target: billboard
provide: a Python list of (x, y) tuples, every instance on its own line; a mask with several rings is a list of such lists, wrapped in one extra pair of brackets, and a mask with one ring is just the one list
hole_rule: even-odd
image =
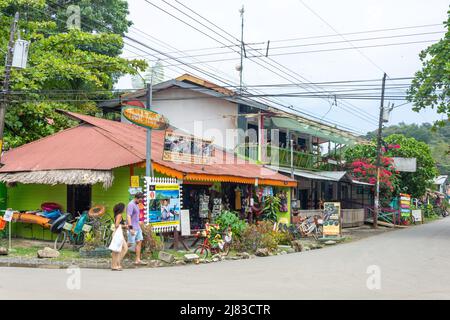
[(393, 157), (394, 165), (397, 171), (404, 172), (416, 172), (417, 168), (417, 163), (416, 158), (409, 158)]
[(211, 162), (214, 154), (214, 146), (212, 141), (200, 139), (190, 135), (184, 135), (167, 131), (165, 137), (164, 143), (163, 158), (164, 161), (168, 161), (181, 163), (200, 164), (207, 164)]

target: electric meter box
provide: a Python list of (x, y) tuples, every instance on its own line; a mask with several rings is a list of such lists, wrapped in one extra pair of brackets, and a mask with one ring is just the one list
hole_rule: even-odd
[(29, 48), (29, 42), (24, 40), (16, 40), (14, 47), (14, 51), (12, 65), (13, 68), (24, 69), (26, 68), (27, 64)]

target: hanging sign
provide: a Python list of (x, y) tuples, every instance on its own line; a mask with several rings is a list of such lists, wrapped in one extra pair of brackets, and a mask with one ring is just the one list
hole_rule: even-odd
[(164, 130), (168, 127), (168, 123), (164, 116), (150, 110), (137, 107), (125, 107), (122, 112), (124, 117), (129, 121), (137, 125), (141, 126), (145, 128), (157, 130)]
[(131, 176), (131, 188), (139, 188), (140, 186), (140, 177), (138, 176)]
[(338, 202), (324, 202), (324, 211), (323, 234), (324, 237), (331, 236), (336, 237), (341, 235), (341, 204)]
[(212, 141), (200, 139), (190, 135), (184, 135), (171, 132), (166, 132), (164, 144), (163, 159), (164, 161), (168, 161), (181, 163), (200, 164), (207, 164), (211, 162), (214, 151), (214, 147)]
[(180, 217), (182, 201), (181, 198), (181, 186), (177, 179), (161, 178), (157, 178), (145, 177), (146, 189), (146, 203), (145, 207), (146, 211), (146, 223), (151, 225), (154, 232), (168, 232), (180, 229)]
[(12, 209), (7, 209), (5, 212), (4, 217), (3, 215), (3, 220), (7, 222), (11, 222), (13, 217), (13, 213), (14, 213)]

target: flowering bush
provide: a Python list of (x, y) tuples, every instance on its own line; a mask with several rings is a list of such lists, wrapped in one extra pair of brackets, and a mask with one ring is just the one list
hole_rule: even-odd
[[(393, 159), (388, 157), (381, 157), (380, 180), (380, 200), (382, 204), (387, 206), (393, 194), (397, 191), (398, 187), (398, 179), (396, 174), (396, 170), (393, 163)], [(366, 182), (373, 184), (376, 184), (377, 178), (377, 172), (376, 165), (372, 163), (367, 159), (359, 159), (352, 162), (351, 165), (350, 172), (354, 179), (359, 181)]]

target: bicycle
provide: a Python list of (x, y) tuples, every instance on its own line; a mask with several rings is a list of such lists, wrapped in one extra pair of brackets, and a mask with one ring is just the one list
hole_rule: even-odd
[(105, 215), (101, 217), (92, 218), (90, 219), (90, 223), (93, 229), (97, 231), (100, 237), (102, 245), (106, 247), (108, 247), (112, 240), (113, 234), (115, 229), (115, 225), (114, 221), (112, 217), (108, 215)]
[(194, 252), (196, 254), (202, 259), (206, 259), (210, 254), (213, 255), (217, 254), (222, 253), (227, 256), (228, 256), (231, 246), (232, 241), (232, 237), (231, 233), (225, 234), (223, 237), (223, 242), (219, 242), (216, 246), (212, 246), (209, 240), (208, 233), (198, 233), (195, 237), (204, 237), (203, 243), (196, 248)]
[[(86, 224), (88, 220), (88, 213), (84, 212), (82, 215), (74, 219), (70, 222), (65, 222), (62, 227), (54, 243), (54, 249), (59, 251), (63, 248), (67, 241), (72, 245), (73, 251), (78, 247), (82, 247), (84, 243), (84, 232), (88, 232), (93, 228)], [(67, 220), (68, 215), (66, 215)]]
[(319, 236), (323, 234), (323, 219), (316, 215), (307, 218), (303, 220), (298, 227), (299, 230), (302, 237), (307, 237), (311, 235), (316, 240), (318, 240)]

